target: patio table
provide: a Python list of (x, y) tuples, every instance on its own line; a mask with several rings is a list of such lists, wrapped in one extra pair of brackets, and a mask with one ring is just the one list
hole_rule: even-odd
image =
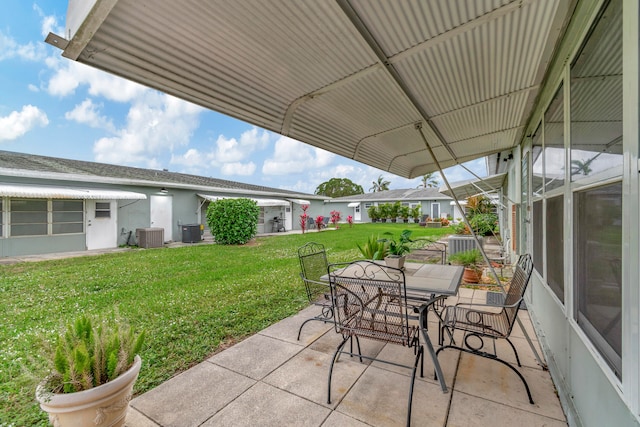
[[(405, 274), (405, 284), (408, 302), (415, 304), (414, 311), (418, 313), (418, 318), (421, 334), (433, 361), (435, 371), (443, 392), (447, 391), (445, 380), (433, 345), (428, 335), (428, 324), (427, 317), (429, 310), (433, 309), (434, 313), (439, 317), (436, 307), (437, 303), (448, 297), (457, 295), (464, 270), (462, 266), (441, 265), (416, 263), (406, 263), (403, 269)], [(329, 281), (329, 274), (321, 276), (321, 280)], [(344, 276), (349, 274), (349, 268), (339, 273)]]

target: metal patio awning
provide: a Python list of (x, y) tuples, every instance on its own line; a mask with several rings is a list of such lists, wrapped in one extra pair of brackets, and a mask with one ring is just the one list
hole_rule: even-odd
[[(255, 201), (258, 207), (288, 206), (290, 206), (290, 202), (285, 200), (277, 199), (252, 198), (250, 197), (239, 197), (242, 198), (246, 198)], [(197, 195), (202, 198), (209, 201), (216, 201), (222, 199), (229, 198), (233, 197), (225, 197), (203, 194), (198, 193)]]
[(359, 202), (352, 202), (347, 205), (349, 208), (353, 208), (359, 206), (360, 206), (361, 203)]
[(456, 199), (461, 200), (480, 194), (491, 193), (502, 188), (507, 173), (503, 173), (485, 177), (463, 181), (455, 183), (451, 183), (451, 191), (445, 186), (439, 189), (440, 192)]
[(302, 199), (286, 199), (293, 203), (300, 205), (310, 205), (310, 201)]
[(85, 200), (89, 199), (96, 200), (137, 200), (148, 199), (145, 194), (127, 191), (113, 190), (60, 187), (21, 185), (0, 185), (0, 197), (33, 198), (60, 199), (81, 199)]
[(64, 37), (49, 33), (47, 42), (64, 50), (63, 56), (137, 82), (208, 108), (399, 176), (412, 178), (444, 168), (515, 147), (521, 140), (556, 45), (575, 4), (574, 0), (413, 1), (363, 0), (308, 1), (216, 0), (154, 1), (152, 6), (138, 0), (70, 0)]

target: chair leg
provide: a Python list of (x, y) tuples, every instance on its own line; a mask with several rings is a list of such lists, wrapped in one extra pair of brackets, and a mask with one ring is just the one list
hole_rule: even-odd
[[(418, 363), (420, 362), (424, 363), (424, 347), (420, 345), (418, 350), (412, 371), (412, 378), (410, 386), (410, 390), (408, 402), (407, 421), (406, 426), (410, 427), (411, 420), (412, 406), (412, 401), (415, 382), (416, 371)], [(420, 369), (423, 370), (423, 368)]]
[(350, 337), (347, 337), (339, 344), (333, 356), (331, 361), (328, 379), (328, 385), (327, 404), (331, 404), (331, 389), (332, 373), (334, 365), (342, 349), (346, 343), (349, 338)]
[(509, 338), (505, 338), (506, 340), (510, 345), (514, 353), (517, 362), (517, 366), (522, 367), (518, 354), (514, 345), (510, 340)]
[(530, 390), (527, 382), (523, 375), (514, 367), (509, 363), (499, 358), (493, 354), (483, 352), (475, 351), (453, 345), (446, 345), (439, 348), (436, 353), (436, 358), (438, 353), (444, 349), (449, 348), (455, 349), (461, 351), (471, 354), (483, 357), (488, 359), (497, 361), (510, 368), (514, 372), (516, 373), (521, 380), (526, 390), (530, 404), (534, 404)]

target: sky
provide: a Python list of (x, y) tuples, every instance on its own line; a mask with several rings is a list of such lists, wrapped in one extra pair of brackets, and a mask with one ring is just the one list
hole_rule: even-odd
[[(60, 50), (45, 43), (44, 39), (49, 32), (64, 36), (68, 0), (42, 0), (38, 2), (23, 0), (4, 0), (0, 23), (0, 150), (17, 152), (186, 173), (313, 194), (318, 185), (332, 178), (348, 178), (368, 192), (381, 174), (390, 184), (389, 189), (417, 188), (421, 178), (409, 180), (368, 166), (212, 111), (62, 57)], [(444, 171), (450, 183), (474, 177), (459, 166)], [(479, 176), (486, 175), (484, 159), (479, 159), (466, 165)]]

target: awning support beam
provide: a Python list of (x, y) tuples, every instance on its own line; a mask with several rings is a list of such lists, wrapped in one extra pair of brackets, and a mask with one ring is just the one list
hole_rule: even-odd
[[(454, 200), (463, 217), (465, 223), (471, 232), (484, 259), (487, 263), (503, 293), (505, 295), (505, 290), (495, 270), (489, 261), (487, 256), (484, 250), (479, 243), (477, 235), (471, 226), (466, 215), (450, 185), (439, 162), (436, 158), (426, 138), (422, 132), (422, 123), (416, 123), (415, 128), (420, 135), (435, 164)], [(517, 317), (516, 320), (537, 361), (544, 370), (548, 369), (547, 364), (543, 361), (523, 325), (519, 317)]]

